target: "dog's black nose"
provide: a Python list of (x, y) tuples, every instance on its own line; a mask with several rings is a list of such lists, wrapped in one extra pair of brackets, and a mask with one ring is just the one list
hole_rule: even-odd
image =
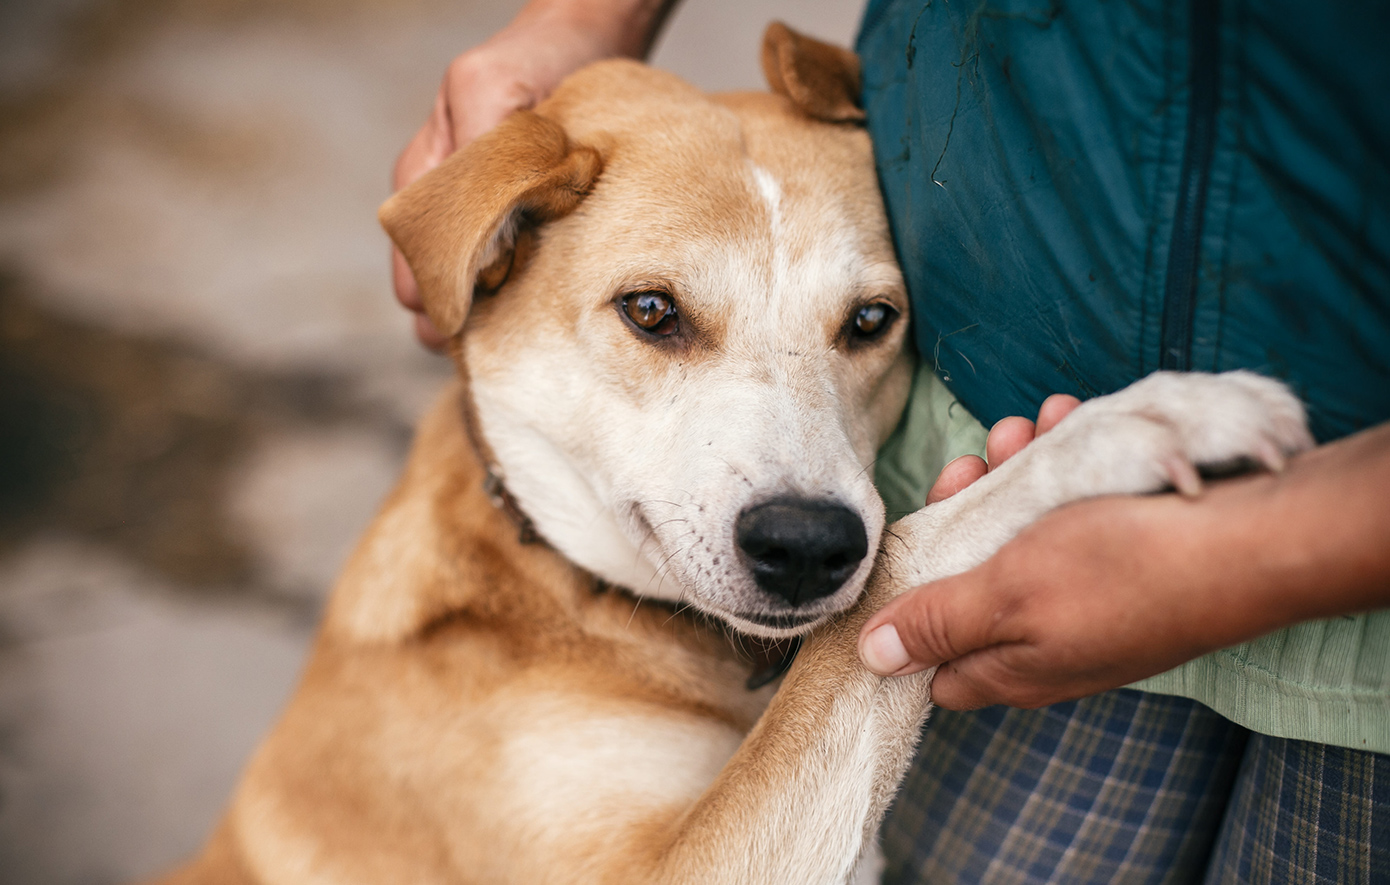
[(736, 541), (747, 558), (759, 588), (783, 598), (792, 606), (799, 606), (833, 593), (852, 575), (867, 552), (867, 537), (863, 522), (854, 511), (829, 501), (782, 499), (752, 507), (740, 514), (736, 527)]

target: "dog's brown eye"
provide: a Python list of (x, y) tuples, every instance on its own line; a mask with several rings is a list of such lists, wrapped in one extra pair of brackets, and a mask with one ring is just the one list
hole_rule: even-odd
[(622, 299), (622, 309), (627, 318), (642, 331), (658, 336), (664, 337), (673, 334), (678, 329), (678, 317), (673, 299), (664, 292), (653, 291), (630, 294)]
[(898, 315), (898, 311), (886, 303), (876, 302), (860, 306), (852, 318), (849, 331), (851, 339), (866, 340), (875, 338), (887, 329)]

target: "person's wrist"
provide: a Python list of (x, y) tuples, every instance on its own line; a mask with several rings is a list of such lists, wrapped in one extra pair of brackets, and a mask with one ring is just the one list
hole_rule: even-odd
[(1180, 586), (1185, 588), (1183, 603), (1194, 646), (1206, 651), (1233, 646), (1303, 619), (1306, 594), (1302, 593), (1286, 560), (1301, 555), (1288, 544), (1297, 545), (1299, 538), (1284, 539), (1274, 522), (1278, 519), (1277, 497), (1279, 477), (1257, 474), (1208, 484), (1200, 497), (1194, 500), (1174, 495), (1163, 499), (1164, 524), (1156, 529), (1172, 541), (1170, 565)]
[(1385, 528), (1390, 517), (1385, 489), (1390, 488), (1390, 428), (1368, 431), (1296, 456), (1282, 474), (1245, 477), (1215, 491), (1246, 528), (1243, 552), (1250, 564), (1250, 579), (1260, 592), (1257, 603), (1269, 618), (1268, 630), (1298, 622), (1375, 609), (1390, 603), (1390, 549)]
[(515, 23), (563, 30), (584, 47), (584, 53), (595, 59), (610, 57), (645, 58), (667, 11), (674, 4), (668, 0), (535, 0), (518, 15)]

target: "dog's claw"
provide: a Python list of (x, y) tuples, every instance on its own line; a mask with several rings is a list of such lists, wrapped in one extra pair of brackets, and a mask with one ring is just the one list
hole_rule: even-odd
[(1180, 456), (1172, 456), (1164, 460), (1164, 469), (1174, 488), (1181, 494), (1187, 497), (1195, 497), (1200, 495), (1202, 491), (1202, 481), (1196, 469), (1187, 459)]
[(1274, 442), (1265, 438), (1257, 441), (1254, 453), (1261, 464), (1272, 473), (1278, 474), (1284, 470), (1287, 464), (1287, 460), (1284, 454)]

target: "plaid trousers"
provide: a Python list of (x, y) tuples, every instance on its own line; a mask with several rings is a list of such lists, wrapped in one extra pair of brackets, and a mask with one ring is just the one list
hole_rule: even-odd
[(885, 885), (980, 883), (1018, 885), (1037, 883), (1208, 883), (1390, 883), (1390, 756), (1250, 733), (1195, 701), (1125, 689), (1033, 711), (995, 707), (962, 714), (938, 709), (925, 730), (923, 744), (884, 826)]

